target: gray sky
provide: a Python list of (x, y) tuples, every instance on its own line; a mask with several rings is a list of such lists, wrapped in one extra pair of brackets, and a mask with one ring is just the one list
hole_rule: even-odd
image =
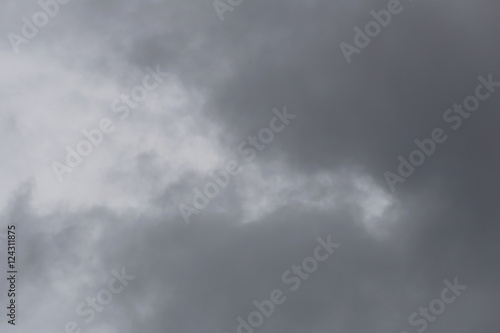
[[(386, 9), (390, 1), (244, 0), (220, 19), (211, 0), (69, 1), (31, 38), (13, 48), (9, 32), (22, 37), (23, 17), (31, 20), (41, 9), (37, 1), (4, 0), (0, 5), (2, 20), (0, 50), (0, 155), (0, 234), (6, 234), (8, 225), (17, 225), (18, 292), (16, 328), (6, 323), (7, 282), (0, 283), (1, 331), (60, 333), (73, 320), (84, 333), (144, 332), (237, 333), (238, 317), (246, 318), (256, 308), (251, 302), (267, 300), (274, 289), (281, 289), (287, 298), (254, 332), (259, 333), (415, 333), (422, 327), (409, 325), (409, 316), (440, 297), (446, 281), (457, 279), (468, 288), (425, 328), (426, 332), (455, 333), (475, 332), (496, 333), (500, 330), (499, 247), (499, 151), (500, 89), (491, 92), (475, 111), (466, 114), (457, 130), (444, 114), (476, 91), (482, 77), (500, 83), (498, 35), (500, 3), (492, 1), (401, 0), (402, 9), (348, 64), (339, 43), (354, 45), (355, 29), (374, 19), (370, 12)], [(186, 223), (179, 208), (181, 204), (193, 205), (194, 189), (202, 189), (211, 179), (208, 173), (223, 170), (231, 159), (240, 162), (240, 174), (230, 177), (229, 185)], [(66, 166), (66, 145), (74, 150), (85, 137), (81, 130), (95, 130), (106, 117), (113, 123), (113, 132), (103, 134), (102, 142), (59, 182), (53, 168), (54, 161)], [(404, 182), (398, 182), (393, 192), (384, 175), (388, 171), (398, 176), (399, 155), (406, 159), (418, 147), (413, 141), (429, 139), (438, 127), (447, 137)], [(329, 237), (341, 246), (292, 292), (281, 275), (313, 254), (319, 238)], [(95, 297), (122, 268), (135, 277), (88, 325), (75, 309), (89, 297)], [(250, 162), (237, 147), (268, 126), (274, 116), (285, 109), (295, 116)], [(112, 109), (150, 74), (147, 68), (168, 73), (124, 119)], [(5, 239), (0, 236), (1, 271), (7, 271)]]

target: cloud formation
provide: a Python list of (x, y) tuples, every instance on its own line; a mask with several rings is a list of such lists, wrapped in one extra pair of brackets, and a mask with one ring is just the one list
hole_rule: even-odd
[[(0, 252), (4, 258), (6, 226), (16, 224), (18, 243), (18, 332), (61, 333), (68, 322), (75, 321), (83, 332), (185, 332), (230, 333), (238, 331), (238, 318), (249, 314), (277, 288), (287, 290), (286, 299), (254, 332), (320, 333), (341, 332), (419, 332), (423, 325), (411, 325), (409, 317), (441, 296), (445, 280), (452, 284), (455, 278), (468, 288), (424, 329), (428, 332), (498, 332), (500, 324), (496, 311), (499, 307), (499, 242), (498, 211), (500, 159), (494, 147), (499, 140), (500, 96), (494, 93), (462, 122), (459, 130), (450, 130), (442, 116), (476, 90), (479, 76), (500, 82), (498, 67), (500, 49), (493, 41), (500, 28), (497, 17), (500, 5), (490, 1), (400, 1), (404, 9), (348, 64), (339, 44), (353, 41), (355, 29), (374, 19), (371, 12), (387, 8), (387, 0), (343, 1), (310, 0), (244, 1), (220, 19), (211, 1), (147, 0), (69, 1), (15, 53), (8, 33), (22, 35), (23, 17), (32, 18), (41, 8), (40, 3), (5, 0), (0, 6), (2, 19), (0, 51), (0, 137), (1, 169), (0, 214)], [(241, 165), (241, 172), (187, 225), (178, 207), (193, 200), (193, 188), (202, 188), (228, 161), (239, 158), (238, 145), (271, 124), (272, 110), (284, 106), (298, 117), (250, 162)], [(415, 141), (430, 138), (434, 129), (446, 126), (447, 139), (393, 193), (383, 173), (397, 170), (400, 155), (407, 156), (416, 148)], [(318, 237), (328, 237), (343, 245), (291, 294), (282, 281), (282, 274), (314, 253)], [(50, 164), (65, 161), (68, 146), (75, 148), (106, 117), (116, 126), (60, 184)], [(89, 324), (74, 310), (89, 297), (95, 297), (123, 267), (136, 278)], [(122, 119), (111, 105), (122, 106), (157, 64), (168, 76)], [(7, 304), (7, 280), (0, 283), (0, 304)], [(4, 319), (0, 323), (1, 332), (15, 330)]]

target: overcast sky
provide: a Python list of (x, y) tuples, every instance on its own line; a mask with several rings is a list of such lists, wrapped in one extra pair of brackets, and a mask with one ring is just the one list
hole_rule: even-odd
[[(346, 57), (342, 42), (355, 49), (355, 29), (375, 19), (371, 11), (387, 10), (390, 0), (264, 0), (221, 1), (216, 9), (211, 0), (72, 0), (58, 6), (36, 33), (28, 27), (41, 8), (37, 1), (1, 1), (0, 84), (0, 270), (7, 276), (7, 225), (16, 225), (18, 278), (16, 327), (7, 324), (8, 286), (4, 277), (0, 284), (1, 332), (62, 333), (68, 322), (75, 322), (84, 333), (252, 333), (238, 327), (237, 317), (245, 318), (276, 289), (283, 291), (286, 301), (252, 331), (256, 333), (423, 333), (500, 332), (499, 243), (500, 155), (498, 151), (500, 110), (500, 48), (498, 44), (500, 2), (483, 0), (401, 0), (398, 12), (367, 45)], [(319, 237), (341, 245), (293, 291), (282, 279), (284, 273), (314, 254)], [(121, 269), (135, 277), (88, 323), (76, 312), (79, 305), (98, 294)], [(455, 280), (468, 287), (429, 324), (410, 325), (409, 317), (441, 296), (446, 284)], [(209, 174), (226, 170), (228, 161), (237, 161), (240, 171), (203, 210), (195, 208), (194, 195), (212, 180)], [(74, 169), (67, 164), (67, 146), (74, 150), (87, 137), (81, 132), (100, 128), (103, 120), (112, 129)], [(414, 140), (425, 140), (432, 151), (418, 167), (407, 178), (398, 173), (398, 165), (419, 147)], [(270, 127), (271, 119), (282, 128), (262, 149), (251, 148), (250, 138)], [(479, 91), (484, 98), (475, 112), (456, 112), (451, 109)], [(124, 98), (145, 81), (154, 86), (143, 100), (127, 105)], [(444, 142), (429, 144), (436, 128)], [(57, 175), (55, 164), (72, 171)], [(182, 208), (193, 209), (186, 224)]]

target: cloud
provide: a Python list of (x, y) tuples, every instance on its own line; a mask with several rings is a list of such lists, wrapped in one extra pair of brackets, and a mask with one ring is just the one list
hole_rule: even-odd
[[(427, 330), (445, 332), (493, 331), (500, 326), (495, 310), (498, 306), (498, 211), (499, 159), (496, 153), (500, 101), (494, 94), (463, 125), (460, 131), (448, 131), (449, 139), (392, 194), (382, 173), (397, 167), (398, 155), (414, 150), (414, 140), (427, 138), (433, 129), (443, 125), (443, 113), (474, 90), (479, 75), (496, 77), (500, 49), (490, 40), (498, 28), (498, 4), (488, 2), (404, 1), (405, 10), (348, 65), (338, 43), (352, 39), (354, 28), (371, 20), (370, 11), (386, 8), (387, 1), (305, 1), (244, 2), (221, 22), (210, 1), (101, 1), (69, 2), (16, 56), (6, 38), (0, 48), (1, 79), (0, 146), (1, 155), (0, 234), (12, 223), (18, 228), (19, 283), (19, 332), (62, 332), (67, 321), (83, 322), (74, 309), (106, 286), (114, 269), (124, 268), (137, 278), (82, 332), (237, 332), (237, 317), (253, 311), (252, 301), (268, 298), (271, 290), (282, 287), (281, 273), (311, 254), (318, 238), (330, 235), (343, 247), (280, 306), (256, 332), (416, 332), (407, 317), (440, 296), (444, 280), (457, 278), (469, 287)], [(299, 117), (251, 162), (190, 225), (186, 225), (176, 206), (191, 199), (193, 188), (205, 184), (211, 171), (220, 170), (236, 153), (238, 144), (269, 124), (271, 109), (283, 105)], [(65, 145), (75, 146), (84, 137), (81, 130), (96, 128), (103, 116), (112, 119), (117, 129), (60, 185), (49, 164), (65, 158)], [(111, 102), (142, 82), (146, 67), (159, 65), (172, 75), (123, 121), (111, 111)], [(21, 30), (23, 18), (40, 9), (36, 3), (3, 2), (1, 34)], [(2, 320), (0, 331), (13, 329)], [(9, 302), (2, 291), (0, 304)]]

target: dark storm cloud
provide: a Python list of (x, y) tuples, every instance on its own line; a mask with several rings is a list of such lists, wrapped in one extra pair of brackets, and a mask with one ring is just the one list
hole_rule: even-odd
[[(339, 47), (340, 41), (352, 42), (354, 26), (362, 26), (371, 19), (369, 11), (386, 8), (387, 1), (348, 2), (304, 1), (243, 2), (220, 23), (211, 1), (134, 1), (93, 1), (69, 3), (45, 30), (25, 48), (52, 55), (65, 66), (109, 76), (124, 86), (135, 83), (117, 62), (140, 69), (157, 63), (178, 77), (186, 89), (201, 92), (206, 99), (200, 121), (212, 122), (223, 129), (216, 141), (223, 143), (230, 157), (239, 142), (267, 124), (272, 108), (284, 105), (300, 117), (253, 163), (267, 174), (278, 173), (287, 179), (309, 178), (311, 193), (323, 191), (313, 179), (319, 172), (340, 173), (349, 168), (358, 177), (367, 176), (388, 192), (383, 172), (396, 170), (398, 154), (407, 156), (415, 147), (413, 140), (427, 138), (435, 127), (445, 128), (449, 138), (405, 183), (399, 184), (392, 198), (399, 203), (388, 210), (398, 217), (385, 238), (376, 237), (360, 223), (361, 204), (354, 199), (322, 211), (291, 201), (291, 191), (280, 194), (287, 205), (242, 225), (243, 201), (236, 182), (188, 227), (179, 215), (170, 211), (206, 177), (188, 169), (176, 182), (161, 188), (157, 179), (172, 170), (157, 166), (158, 151), (137, 152), (134, 171), (108, 170), (106, 181), (112, 184), (132, 179), (133, 185), (123, 185), (127, 190), (148, 189), (147, 204), (158, 211), (150, 214), (130, 209), (120, 212), (104, 206), (66, 209), (63, 204), (47, 215), (34, 210), (30, 199), (37, 181), (14, 194), (2, 215), (2, 228), (13, 223), (22, 225), (24, 274), (21, 287), (37, 290), (26, 309), (42, 332), (56, 332), (75, 317), (74, 310), (81, 299), (94, 295), (113, 268), (124, 267), (137, 278), (95, 322), (93, 328), (106, 324), (122, 332), (236, 332), (238, 316), (246, 317), (253, 309), (252, 300), (264, 300), (274, 288), (287, 290), (287, 301), (255, 332), (417, 332), (408, 323), (408, 316), (440, 295), (444, 280), (457, 278), (469, 288), (428, 328), (428, 332), (493, 332), (500, 328), (496, 310), (499, 306), (498, 267), (499, 244), (498, 211), (499, 160), (497, 152), (500, 91), (493, 95), (455, 132), (442, 119), (444, 111), (474, 92), (478, 76), (491, 74), (499, 82), (498, 62), (500, 49), (493, 41), (500, 27), (496, 16), (500, 5), (490, 2), (402, 1), (406, 9), (348, 65)], [(292, 294), (281, 280), (281, 273), (311, 254), (317, 239), (329, 235), (343, 246)], [(62, 313), (40, 311), (48, 296), (43, 289), (53, 291)], [(346, 185), (338, 190), (348, 198), (353, 189)], [(84, 271), (89, 280), (73, 280)], [(272, 163), (287, 164), (277, 172)], [(67, 301), (61, 296), (69, 289), (71, 295)], [(39, 320), (36, 313), (42, 313), (46, 322)]]
[[(75, 282), (66, 299), (59, 299), (59, 306), (70, 309), (52, 317), (54, 326), (48, 325), (48, 331), (53, 331), (69, 320), (78, 319), (71, 310), (87, 297), (93, 296), (103, 283), (99, 276), (108, 275), (112, 267), (127, 266), (127, 272), (137, 277), (108, 310), (100, 314), (90, 328), (107, 323), (119, 330), (154, 332), (160, 330), (227, 332), (236, 331), (238, 316), (245, 317), (254, 310), (252, 302), (265, 300), (273, 289), (280, 288), (286, 293), (287, 301), (276, 308), (274, 313), (259, 330), (263, 332), (279, 331), (298, 332), (308, 329), (317, 332), (341, 331), (358, 332), (369, 330), (377, 332), (396, 332), (408, 328), (407, 316), (440, 295), (444, 279), (452, 280), (456, 276), (470, 288), (438, 320), (444, 331), (460, 321), (462, 330), (493, 325), (497, 292), (495, 275), (499, 273), (489, 266), (495, 255), (483, 258), (478, 254), (491, 252), (495, 248), (484, 245), (476, 251), (467, 247), (467, 233), (453, 224), (437, 227), (438, 221), (420, 222), (432, 218), (446, 218), (449, 212), (439, 204), (426, 204), (427, 212), (409, 209), (401, 218), (405, 221), (392, 231), (396, 236), (384, 241), (374, 239), (358, 225), (349, 206), (326, 214), (301, 211), (300, 207), (282, 209), (259, 222), (241, 225), (217, 215), (207, 216), (202, 223), (188, 228), (180, 217), (171, 221), (156, 221), (144, 216), (119, 217), (105, 209), (95, 207), (89, 211), (71, 213), (60, 210), (44, 217), (30, 213), (29, 190), (25, 190), (11, 203), (7, 219), (18, 223), (21, 227), (27, 252), (20, 258), (24, 265), (38, 268), (24, 272), (25, 283), (36, 283), (40, 291), (49, 288), (55, 295), (60, 286), (76, 278), (69, 271), (78, 268), (90, 276), (91, 285)], [(328, 236), (343, 246), (327, 261), (320, 264), (319, 269), (294, 292), (281, 279), (282, 273), (311, 254), (316, 244), (315, 238)], [(62, 222), (60, 231), (52, 233), (43, 227), (56, 217)], [(44, 303), (44, 298), (29, 298), (31, 314)], [(90, 235), (98, 223), (102, 231), (97, 238)], [(53, 278), (54, 265), (66, 273)], [(85, 244), (92, 249), (78, 253), (74, 250)], [(88, 260), (96, 255), (99, 259), (97, 266)], [(481, 302), (481, 315), (476, 316), (477, 302)]]

